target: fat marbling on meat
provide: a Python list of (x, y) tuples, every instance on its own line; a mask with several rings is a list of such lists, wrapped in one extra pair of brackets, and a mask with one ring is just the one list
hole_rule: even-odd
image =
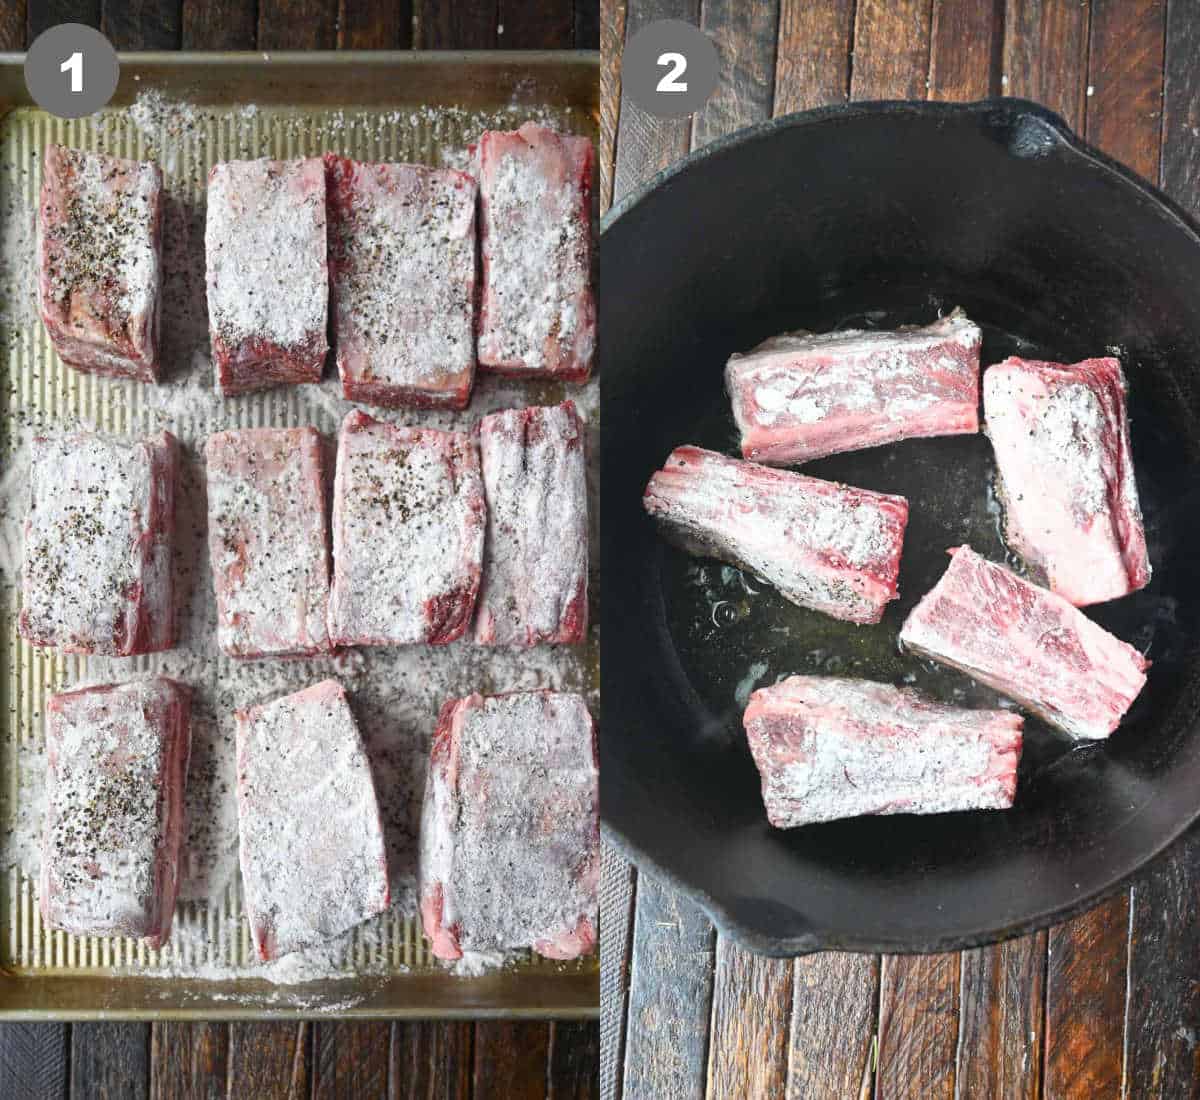
[(687, 445), (673, 451), (662, 470), (652, 476), (643, 498), (644, 509), (657, 521), (665, 538), (691, 554), (714, 557), (746, 569), (779, 590), (789, 601), (843, 620), (862, 624), (879, 622), (888, 602), (897, 598), (897, 579), (909, 504), (904, 498), (856, 488), (735, 459)]
[(1047, 582), (1049, 588), (1078, 607), (1118, 598), (1145, 586), (1151, 575), (1130, 446), (1123, 371), (1117, 358), (1088, 359), (1071, 365), (1012, 358), (985, 370), (983, 384), (986, 431), (993, 444), (1004, 506), (1006, 542)]
[(981, 331), (960, 309), (932, 324), (889, 331), (844, 330), (822, 334), (792, 333), (773, 338), (746, 354), (732, 356), (726, 365), (726, 384), (741, 439), (742, 457), (774, 465), (798, 464), (835, 453), (862, 449), (910, 438), (977, 433)]
[(1062, 597), (1021, 578), (1003, 566), (985, 560), (966, 545), (953, 550), (950, 565), (938, 583), (921, 599), (902, 627), (900, 641), (909, 649), (963, 672), (1027, 707), (1051, 724), (1077, 739), (1104, 739), (1114, 731), (1144, 685), (1149, 664), (1138, 651), (1103, 629)]
[(1013, 803), (1022, 741), (1023, 718), (1007, 710), (970, 710), (932, 702), (913, 690), (870, 681), (818, 676), (794, 676), (752, 693), (743, 720), (751, 751), (761, 776), (763, 800), (771, 825), (784, 828), (868, 814), (937, 813), (963, 810), (1008, 808)]

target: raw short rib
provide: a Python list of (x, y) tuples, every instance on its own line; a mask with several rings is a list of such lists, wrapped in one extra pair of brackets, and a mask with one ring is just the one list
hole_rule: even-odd
[(255, 948), (261, 960), (269, 960), (331, 939), (389, 907), (387, 859), (371, 767), (342, 685), (329, 679), (273, 702), (237, 712), (237, 783), (241, 870), (247, 915)]
[(591, 952), (596, 942), (599, 874), (599, 791), (594, 726), (582, 695), (539, 691), (486, 697), (476, 694), (444, 704), (433, 743), (421, 825), (420, 882), (422, 920), (435, 957), (457, 960), (464, 951), (490, 951), (529, 948), (548, 958), (569, 959)]
[(824, 334), (794, 333), (772, 338), (745, 355), (732, 355), (726, 367), (726, 382), (745, 458), (775, 465), (798, 464), (834, 453), (862, 449), (909, 438), (977, 433), (981, 331), (958, 309), (951, 314), (928, 326), (887, 331), (849, 330)]
[(1061, 597), (1031, 583), (963, 546), (954, 550), (949, 569), (912, 611), (901, 630), (900, 641), (909, 649), (961, 671), (1018, 702), (1076, 739), (1102, 739), (1111, 734), (1143, 687), (1149, 662), (1135, 649), (1108, 633)]
[(986, 430), (994, 446), (1004, 504), (1006, 542), (1048, 582), (1048, 587), (1078, 607), (1118, 598), (1147, 585), (1151, 573), (1134, 475), (1125, 400), (1125, 380), (1117, 358), (1090, 359), (1071, 365), (1010, 358), (985, 370), (983, 383)]
[(969, 710), (932, 702), (912, 690), (869, 681), (815, 676), (794, 676), (752, 694), (743, 719), (751, 751), (762, 779), (762, 797), (772, 826), (784, 828), (869, 814), (929, 813), (1010, 807), (1014, 798), (1022, 740), (1023, 718), (1006, 710)]
[(688, 553), (714, 557), (745, 569), (778, 589), (789, 601), (847, 621), (863, 624), (879, 622), (888, 602), (897, 598), (897, 578), (909, 506), (904, 499), (742, 461), (687, 445), (673, 451), (662, 470), (652, 476), (642, 500), (646, 511), (657, 521), (664, 537)]
[(325, 175), (322, 160), (316, 158), (286, 161), (264, 159), (218, 163), (208, 176), (206, 233), (207, 295), (212, 349), (221, 391), (228, 396), (284, 383), (319, 383), (328, 347), (326, 337), (328, 294)]
[(47, 708), (48, 783), (40, 881), (40, 909), (45, 926), (78, 935), (122, 935), (143, 939), (152, 949), (161, 946), (169, 937), (178, 890), (180, 845), (184, 829), (184, 795), (190, 751), (190, 697), (187, 689), (169, 679), (157, 678), (123, 684), (90, 687), (51, 696)]
[(481, 369), (583, 382), (590, 376), (595, 345), (596, 312), (591, 283), (591, 196), (595, 154), (589, 138), (566, 135), (528, 122), (515, 132), (487, 131), (480, 138), (476, 155), (480, 190), (482, 270), (483, 277), (478, 354)]
[(24, 559), (19, 633), (32, 644), (74, 653), (128, 656), (170, 649), (175, 641), (172, 560), (178, 455), (176, 438), (166, 432), (133, 441), (81, 432), (33, 439), (30, 504), (24, 527)]
[(233, 657), (310, 656), (329, 651), (327, 624), (329, 581), (323, 439), (314, 428), (237, 429), (211, 435), (206, 444), (209, 531), (209, 548), (217, 600), (219, 647)]
[(470, 622), (480, 584), (487, 512), (477, 443), (466, 433), (409, 428), (377, 421), (357, 410), (345, 416), (339, 436), (333, 507), (334, 574), (330, 597), (329, 632), (333, 645), (445, 644), (463, 636)]
[(83, 372), (155, 382), (159, 373), (158, 344), (162, 274), (161, 252), (162, 174), (157, 165), (48, 145), (44, 154), (38, 225), (39, 297), (41, 316), (54, 346), (62, 361)]
[(474, 637), (477, 643), (528, 646), (544, 643), (577, 643), (585, 639), (587, 624), (588, 536), (584, 433), (572, 401), (553, 407), (532, 407), (501, 412), (484, 417), (480, 424), (482, 467), (488, 510), (488, 531)]
[(345, 399), (386, 407), (464, 408), (469, 401), (475, 371), (476, 181), (462, 172), (404, 164), (366, 164), (327, 154), (330, 260), (338, 368)]

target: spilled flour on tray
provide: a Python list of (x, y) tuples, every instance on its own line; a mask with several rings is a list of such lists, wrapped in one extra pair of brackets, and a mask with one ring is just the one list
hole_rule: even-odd
[[(166, 674), (193, 686), (192, 747), (180, 897), (171, 939), (149, 962), (127, 968), (144, 975), (211, 981), (245, 980), (254, 988), (221, 995), (243, 1003), (338, 1011), (362, 999), (362, 981), (423, 967), (416, 897), (417, 834), (430, 739), (442, 701), (462, 695), (543, 688), (583, 691), (597, 714), (596, 630), (587, 647), (540, 647), (526, 651), (470, 644), (360, 649), (321, 659), (236, 661), (216, 649), (216, 610), (207, 546), (204, 440), (215, 431), (239, 427), (312, 425), (331, 436), (353, 405), (343, 400), (330, 357), (324, 382), (223, 399), (214, 389), (204, 282), (205, 182), (219, 132), (223, 157), (318, 155), (327, 150), (366, 159), (466, 166), (468, 145), (486, 128), (512, 129), (529, 119), (565, 130), (589, 132), (594, 122), (579, 111), (513, 102), (496, 110), (420, 107), (376, 111), (343, 109), (318, 114), (251, 105), (218, 109), (173, 101), (151, 90), (125, 110), (105, 112), (78, 144), (124, 156), (139, 148), (164, 169), (163, 381), (155, 386), (66, 374), (65, 386), (93, 394), (87, 404), (7, 381), (11, 416), (0, 454), (0, 587), (11, 611), (15, 606), (29, 468), (29, 441), (35, 433), (82, 428), (128, 434), (170, 429), (182, 443), (174, 556), (180, 643), (173, 651), (136, 658), (67, 658), (41, 653), (28, 658), (49, 690)], [(233, 711), (301, 689), (331, 676), (345, 685), (372, 763), (389, 857), (392, 909), (330, 943), (261, 966), (253, 955), (241, 906)], [(34, 158), (16, 168), (2, 167), (4, 247), (0, 260), (0, 327), (9, 364), (34, 363), (47, 377), (58, 371), (36, 317), (32, 226), (19, 219), (37, 189), (41, 167)], [(588, 428), (592, 561), (596, 562), (599, 386), (528, 383), (483, 374), (465, 413), (369, 410), (376, 417), (414, 426), (467, 429), (488, 411), (574, 399)], [(2, 804), (0, 862), (37, 881), (46, 766), (40, 715), (31, 699), (13, 700), (24, 706), (6, 750), (18, 797)], [(445, 973), (472, 976), (521, 961), (523, 955), (463, 959)], [(5, 950), (18, 958), (33, 955), (28, 943), (12, 941)], [(307, 983), (331, 981), (329, 993), (303, 989)], [(337, 989), (339, 978), (357, 980), (350, 991)]]

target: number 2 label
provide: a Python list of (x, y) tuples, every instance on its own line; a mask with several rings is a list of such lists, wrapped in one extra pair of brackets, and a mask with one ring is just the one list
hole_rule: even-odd
[(59, 65), (59, 72), (70, 72), (70, 91), (74, 94), (81, 94), (83, 90), (83, 52), (76, 51), (66, 60)]
[(666, 93), (685, 93), (688, 89), (688, 83), (678, 80), (687, 70), (687, 60), (684, 55), (676, 52), (665, 52), (658, 57), (656, 64), (660, 66), (670, 66), (669, 70), (660, 80), (656, 86), (656, 91)]

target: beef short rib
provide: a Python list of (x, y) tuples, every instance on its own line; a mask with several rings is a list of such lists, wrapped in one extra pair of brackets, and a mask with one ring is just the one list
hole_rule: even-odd
[(883, 331), (848, 330), (823, 334), (796, 333), (775, 337), (746, 354), (731, 357), (726, 367), (726, 383), (745, 458), (775, 465), (798, 464), (834, 453), (867, 448), (908, 438), (977, 433), (981, 331), (958, 309), (951, 314), (925, 327)]
[(162, 277), (161, 247), (162, 175), (158, 165), (74, 150), (51, 144), (44, 153), (38, 224), (39, 308), (48, 334), (62, 361), (83, 372), (155, 382), (159, 372), (158, 343)]
[(994, 447), (1004, 508), (1006, 541), (1052, 589), (1077, 607), (1118, 598), (1147, 585), (1151, 576), (1130, 447), (1123, 372), (1116, 358), (1090, 359), (1071, 365), (1010, 358), (985, 370), (983, 386), (986, 429)]
[(897, 578), (909, 506), (905, 499), (749, 463), (687, 445), (673, 451), (662, 470), (652, 476), (642, 501), (648, 513), (657, 520), (665, 538), (691, 554), (714, 557), (745, 569), (778, 589), (790, 602), (859, 624), (879, 622), (887, 603), (897, 597)]
[(476, 181), (462, 172), (404, 164), (364, 164), (328, 154), (329, 245), (337, 361), (344, 398), (373, 405), (464, 408), (469, 401), (475, 371)]
[(762, 779), (762, 797), (772, 826), (784, 828), (868, 814), (930, 813), (1010, 807), (1014, 798), (1022, 740), (1022, 717), (1006, 710), (969, 710), (932, 702), (912, 690), (869, 681), (816, 676), (794, 676), (752, 694), (743, 718), (749, 744)]
[(371, 767), (342, 685), (329, 679), (269, 703), (237, 713), (237, 786), (242, 882), (252, 938), (259, 957), (268, 960), (327, 941), (389, 907), (387, 858)]
[(206, 442), (210, 558), (217, 600), (218, 642), (222, 652), (234, 657), (311, 656), (330, 650), (327, 625), (329, 581), (323, 439), (314, 428), (237, 429), (214, 434)]
[(584, 432), (572, 401), (553, 407), (530, 407), (485, 415), (479, 426), (484, 485), (489, 513), (483, 575), (474, 630), (476, 643), (527, 646), (544, 643), (577, 643), (584, 639), (587, 626), (588, 543)]
[(594, 726), (582, 695), (537, 691), (487, 697), (476, 694), (447, 702), (441, 710), (433, 744), (421, 825), (420, 884), (423, 923), (435, 957), (456, 960), (465, 951), (490, 951), (529, 948), (546, 957), (565, 960), (590, 952), (596, 943), (599, 872), (599, 793)]
[(321, 159), (258, 160), (217, 163), (209, 173), (205, 240), (208, 308), (213, 356), (222, 393), (232, 395), (282, 383), (319, 383), (328, 347), (326, 337), (328, 295), (325, 173)]
[(1147, 661), (1136, 650), (1106, 631), (1061, 597), (1031, 583), (963, 546), (954, 550), (949, 569), (909, 614), (899, 638), (907, 648), (961, 671), (1017, 701), (1076, 739), (1102, 739), (1112, 733), (1145, 684)]
[(83, 688), (51, 696), (47, 708), (48, 783), (40, 881), (40, 909), (45, 926), (78, 935), (119, 935), (139, 938), (155, 949), (169, 938), (179, 883), (179, 855), (184, 826), (184, 795), (190, 751), (190, 699), (187, 689), (169, 679), (157, 678), (123, 684)]
[(333, 507), (334, 570), (329, 612), (329, 638), (334, 645), (444, 644), (463, 636), (470, 622), (480, 582), (487, 512), (477, 443), (466, 433), (409, 428), (378, 421), (356, 410), (345, 417), (339, 436)]
[(480, 191), (482, 271), (483, 280), (477, 353), (481, 369), (583, 382), (590, 376), (596, 337), (596, 311), (591, 282), (591, 195), (595, 156), (590, 139), (564, 134), (527, 122), (514, 132), (488, 131), (481, 136), (476, 154)]
[(131, 656), (172, 648), (175, 638), (172, 561), (178, 455), (177, 440), (167, 432), (131, 441), (80, 432), (33, 439), (30, 504), (25, 523), (20, 634), (31, 643), (73, 653)]

